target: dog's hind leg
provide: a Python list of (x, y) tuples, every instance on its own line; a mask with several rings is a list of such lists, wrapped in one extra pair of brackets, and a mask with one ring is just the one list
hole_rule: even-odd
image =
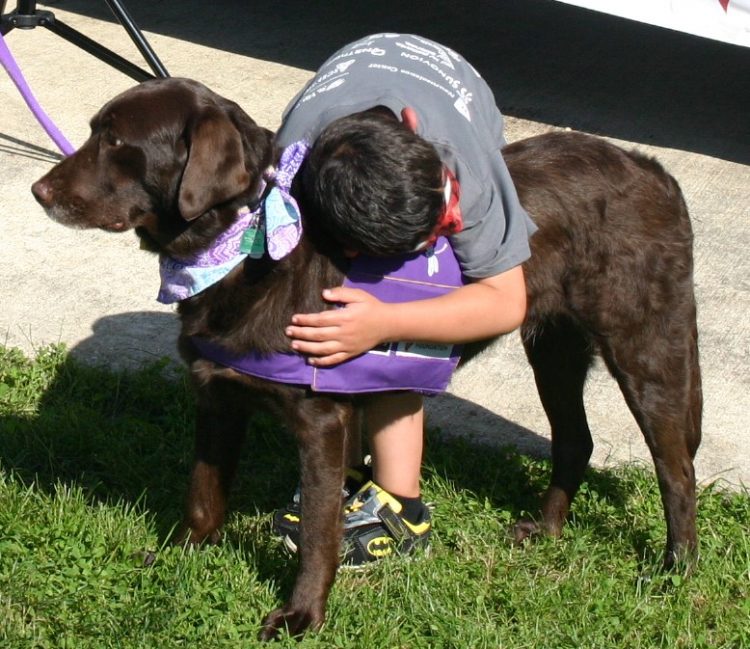
[(667, 532), (664, 566), (670, 569), (679, 559), (690, 559), (697, 549), (695, 476), (693, 462), (701, 437), (702, 396), (694, 310), (691, 327), (688, 313), (683, 321), (678, 312), (674, 317), (682, 321), (682, 325), (670, 327), (668, 322), (661, 321), (662, 331), (652, 326), (638, 336), (609, 337), (602, 345), (603, 358), (616, 379), (649, 447), (654, 462), (666, 520)]
[(230, 488), (236, 472), (241, 446), (245, 436), (248, 418), (240, 400), (219, 398), (219, 390), (212, 391), (210, 395), (203, 394), (203, 390), (209, 391), (209, 386), (199, 389), (195, 441), (195, 455), (186, 504), (184, 519), (175, 536), (175, 542), (196, 544), (205, 542), (216, 543), (220, 540), (220, 529), (224, 522)]
[(309, 398), (301, 401), (290, 424), (294, 427), (299, 445), (301, 484), (301, 511), (299, 556), (300, 564), (292, 594), (284, 606), (271, 612), (265, 619), (260, 634), (260, 640), (270, 640), (276, 638), (281, 630), (286, 629), (291, 636), (298, 636), (308, 629), (319, 629), (325, 618), (325, 605), (337, 571), (342, 533), (341, 508), (341, 491), (347, 454), (349, 428), (353, 425), (354, 408), (351, 404), (324, 398)]
[(583, 388), (593, 355), (591, 342), (586, 333), (569, 318), (559, 317), (554, 320), (525, 324), (521, 331), (527, 356), (533, 369), (539, 394), (551, 427), (552, 449), (552, 472), (551, 481), (543, 497), (540, 524), (527, 519), (518, 520), (514, 529), (515, 540), (519, 542), (536, 533), (543, 532), (556, 536), (560, 535), (573, 498), (581, 483), (593, 449), (593, 445), (584, 407)]

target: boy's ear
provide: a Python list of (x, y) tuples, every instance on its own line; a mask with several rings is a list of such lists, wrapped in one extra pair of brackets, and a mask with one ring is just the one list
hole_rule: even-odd
[(418, 123), (418, 119), (416, 113), (413, 108), (407, 106), (402, 109), (401, 113), (402, 123), (410, 130), (416, 134)]

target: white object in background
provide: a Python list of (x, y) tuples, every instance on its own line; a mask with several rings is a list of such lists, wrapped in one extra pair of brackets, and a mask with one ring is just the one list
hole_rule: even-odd
[(750, 47), (750, 0), (557, 0), (573, 5), (638, 21), (742, 46)]

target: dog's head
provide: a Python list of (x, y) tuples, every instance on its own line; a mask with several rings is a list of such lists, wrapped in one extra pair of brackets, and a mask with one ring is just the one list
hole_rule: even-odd
[(219, 96), (198, 82), (185, 79), (151, 79), (126, 91), (107, 103), (91, 120), (91, 135), (78, 151), (58, 164), (32, 186), (32, 192), (51, 218), (67, 226), (119, 232), (132, 229), (153, 247), (171, 254), (185, 254), (214, 237), (232, 219), (235, 208), (256, 198), (263, 170), (273, 161), (272, 132), (259, 126), (233, 102)]

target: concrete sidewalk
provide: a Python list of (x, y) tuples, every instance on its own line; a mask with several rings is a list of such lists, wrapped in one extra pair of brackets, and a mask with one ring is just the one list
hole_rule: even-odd
[[(463, 53), (489, 81), (506, 116), (508, 141), (564, 126), (598, 134), (656, 156), (681, 184), (692, 215), (696, 239), (696, 279), (705, 402), (704, 439), (697, 458), (699, 480), (750, 484), (750, 438), (744, 416), (750, 409), (750, 279), (748, 208), (750, 204), (750, 51), (541, 0), (492, 3), (363, 3), (290, 1), (280, 8), (254, 6), (235, 0), (213, 5), (195, 0), (156, 3), (128, 0), (127, 6), (172, 76), (194, 77), (243, 106), (259, 123), (274, 129), (287, 102), (329, 53), (349, 40), (374, 31), (410, 31), (437, 39)], [(127, 367), (166, 355), (173, 356), (177, 325), (173, 311), (154, 302), (159, 280), (155, 258), (139, 250), (134, 236), (72, 231), (48, 221), (28, 189), (59, 157), (8, 78), (0, 73), (0, 306), (0, 343), (31, 351), (47, 343), (63, 341), (85, 361)], [(447, 433), (465, 435), (542, 454), (548, 450), (548, 427), (518, 337), (512, 334), (455, 379), (449, 395), (429, 401), (430, 422)], [(8, 33), (6, 40), (42, 105), (75, 146), (86, 138), (89, 118), (106, 101), (135, 82), (42, 28)], [(615, 384), (599, 364), (587, 386), (587, 408), (596, 446), (594, 461), (599, 465), (651, 458)], [(139, 55), (121, 27), (109, 15), (105, 3), (64, 0), (38, 8), (53, 10), (58, 18), (140, 64)]]

